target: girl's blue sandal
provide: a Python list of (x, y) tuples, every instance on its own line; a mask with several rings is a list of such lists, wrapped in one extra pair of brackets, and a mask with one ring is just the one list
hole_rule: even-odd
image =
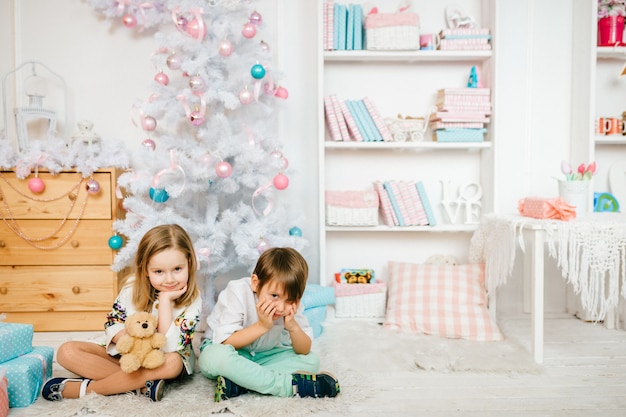
[(66, 382), (80, 382), (79, 397), (83, 397), (86, 393), (87, 386), (91, 381), (91, 379), (83, 378), (63, 378), (59, 377), (57, 378), (53, 378), (47, 381), (44, 385), (42, 389), (42, 395), (46, 400), (53, 401), (59, 401), (63, 399), (62, 393), (65, 387)]

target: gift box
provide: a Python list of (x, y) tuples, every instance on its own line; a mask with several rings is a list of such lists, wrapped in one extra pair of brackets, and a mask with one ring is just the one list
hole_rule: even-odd
[(335, 293), (334, 288), (330, 287), (322, 286), (318, 284), (307, 284), (301, 302), (304, 307), (304, 314), (313, 330), (314, 334), (314, 337), (318, 337), (322, 332), (322, 322), (326, 319), (327, 305), (335, 303)]
[(568, 221), (576, 218), (576, 212), (575, 207), (569, 204), (564, 200), (560, 198), (526, 197), (518, 201), (518, 210), (522, 216), (543, 219), (555, 219)]
[(0, 363), (5, 362), (27, 353), (31, 352), (34, 328), (32, 324), (24, 324), (0, 322)]
[(8, 381), (6, 377), (6, 369), (0, 368), (0, 417), (7, 417), (9, 411), (8, 388)]
[(44, 382), (52, 376), (52, 365), (54, 350), (52, 347), (42, 346), (33, 347), (31, 352), (18, 357), (4, 363), (0, 364), (0, 369), (5, 369), (8, 382), (8, 389), (9, 407), (25, 407), (30, 405), (37, 399), (41, 392)]
[(335, 316), (342, 318), (384, 318), (386, 307), (386, 284), (382, 282), (367, 284), (353, 284), (335, 283), (335, 294), (336, 298), (335, 307)]

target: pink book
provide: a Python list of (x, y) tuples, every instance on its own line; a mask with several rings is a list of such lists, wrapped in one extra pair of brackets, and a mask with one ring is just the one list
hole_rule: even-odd
[(388, 127), (384, 121), (380, 113), (375, 105), (368, 97), (364, 97), (363, 102), (365, 105), (373, 120), (376, 127), (380, 133), (384, 141), (394, 141), (390, 131)]
[(330, 0), (324, 2), (324, 50), (334, 50), (333, 40), (334, 20), (334, 1)]
[(424, 226), (429, 224), (428, 218), (426, 214), (416, 187), (415, 182), (411, 181), (405, 183), (407, 197), (408, 201), (409, 211), (412, 211), (415, 216), (417, 220), (416, 224)]
[(342, 115), (343, 114), (347, 127), (350, 136), (353, 140), (358, 141), (363, 141), (363, 138), (352, 115), (349, 110), (344, 100), (339, 100), (339, 104)]
[(325, 119), (327, 128), (330, 135), (331, 140), (336, 141), (341, 141), (342, 139), (341, 132), (340, 132), (336, 113), (333, 105), (330, 96), (324, 96), (324, 103)]
[(398, 221), (396, 218), (391, 202), (387, 193), (381, 181), (375, 181), (373, 185), (378, 194), (380, 202), (379, 207), (379, 211), (382, 219), (385, 224), (389, 226), (394, 226), (398, 225)]
[(346, 141), (350, 141), (350, 136), (348, 132), (346, 121), (340, 107), (339, 100), (337, 96), (334, 94), (330, 96), (338, 123), (339, 128), (342, 140)]
[(395, 181), (389, 181), (389, 184), (395, 198), (396, 204), (401, 216), (404, 220), (403, 224), (399, 222), (401, 226), (406, 226), (411, 224), (409, 222), (411, 218), (409, 213), (407, 209), (405, 200), (401, 190), (402, 188), (399, 181), (393, 180)]

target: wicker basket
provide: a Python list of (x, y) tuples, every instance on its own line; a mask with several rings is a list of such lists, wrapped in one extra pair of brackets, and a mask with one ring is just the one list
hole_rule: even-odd
[(378, 225), (378, 213), (379, 201), (377, 193), (373, 191), (326, 191), (326, 224), (338, 226), (374, 226)]
[[(386, 309), (386, 285), (380, 282), (373, 284), (335, 284), (336, 293), (335, 306), (335, 316), (341, 318), (384, 318)], [(346, 295), (346, 292), (353, 292), (355, 295)], [(362, 291), (374, 291), (365, 293)]]
[(392, 14), (377, 13), (368, 15), (365, 20), (366, 46), (367, 50), (420, 50), (419, 35), (419, 14), (403, 12)]

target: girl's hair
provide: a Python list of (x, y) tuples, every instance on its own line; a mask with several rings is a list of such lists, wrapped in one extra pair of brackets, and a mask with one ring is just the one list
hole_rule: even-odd
[(293, 302), (297, 301), (301, 299), (305, 289), (308, 276), (308, 265), (305, 259), (299, 252), (292, 248), (286, 247), (275, 247), (264, 251), (259, 258), (253, 272), (258, 277), (259, 283), (257, 291), (260, 291), (262, 287), (271, 281), (277, 282), (282, 285), (287, 295), (288, 301)]
[(198, 297), (200, 293), (196, 280), (197, 260), (191, 239), (185, 230), (177, 224), (166, 224), (157, 226), (149, 230), (142, 238), (138, 246), (134, 261), (135, 275), (133, 286), (133, 300), (137, 309), (141, 311), (151, 311), (153, 305), (157, 298), (157, 292), (151, 284), (148, 275), (148, 263), (153, 256), (165, 250), (172, 249), (180, 250), (185, 256), (188, 262), (188, 274), (187, 291), (174, 301), (177, 307), (190, 305), (192, 301)]

